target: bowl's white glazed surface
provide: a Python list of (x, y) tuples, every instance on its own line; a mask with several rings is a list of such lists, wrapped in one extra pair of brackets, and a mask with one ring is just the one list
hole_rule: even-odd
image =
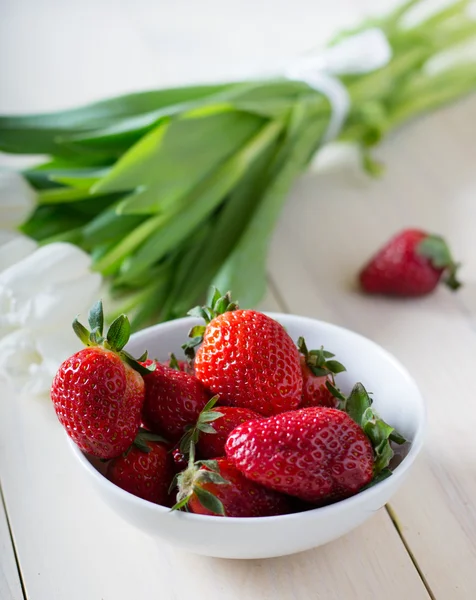
[[(309, 348), (324, 347), (336, 354), (336, 358), (347, 367), (347, 372), (337, 375), (337, 383), (344, 393), (348, 393), (355, 382), (361, 381), (369, 392), (373, 393), (374, 405), (381, 417), (399, 430), (411, 443), (407, 455), (395, 469), (393, 475), (375, 486), (352, 497), (329, 506), (305, 512), (274, 517), (241, 519), (235, 518), (210, 517), (181, 512), (172, 512), (167, 508), (147, 502), (124, 491), (108, 481), (90, 462), (71, 441), (69, 442), (74, 454), (89, 475), (89, 480), (112, 509), (129, 522), (150, 534), (188, 551), (216, 557), (249, 559), (281, 556), (306, 550), (326, 543), (348, 532), (362, 523), (385, 504), (404, 480), (422, 446), (425, 423), (425, 411), (423, 401), (415, 382), (395, 358), (375, 343), (348, 330), (317, 320), (293, 315), (269, 313), (282, 324), (294, 340), (303, 334)], [(151, 327), (134, 335), (127, 348), (133, 355), (139, 355), (147, 348), (150, 357), (165, 361), (171, 351), (181, 356), (180, 346), (186, 339), (190, 327), (198, 321), (189, 317)]]

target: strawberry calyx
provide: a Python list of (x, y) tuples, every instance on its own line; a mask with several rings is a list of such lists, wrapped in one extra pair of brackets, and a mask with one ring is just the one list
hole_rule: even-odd
[(306, 364), (314, 375), (318, 377), (337, 374), (346, 371), (345, 366), (333, 359), (336, 356), (330, 352), (325, 350), (323, 346), (317, 350), (308, 350), (304, 337), (300, 336), (298, 339), (297, 345), (300, 353), (304, 356)]
[(169, 493), (178, 486), (177, 498), (177, 502), (171, 509), (172, 511), (184, 509), (187, 510), (187, 506), (192, 496), (195, 496), (202, 506), (209, 511), (218, 515), (225, 516), (225, 510), (222, 502), (212, 493), (204, 488), (203, 484), (211, 483), (217, 485), (230, 485), (230, 482), (225, 479), (220, 475), (217, 461), (213, 460), (203, 460), (195, 461), (195, 454), (194, 445), (192, 442), (189, 449), (189, 460), (187, 468), (175, 476), (169, 488)]
[(428, 258), (434, 268), (444, 270), (443, 282), (453, 291), (457, 290), (462, 284), (457, 278), (457, 272), (460, 266), (460, 263), (455, 262), (448, 245), (442, 236), (430, 234), (421, 241), (416, 248), (416, 252), (421, 256)]
[(388, 466), (394, 454), (390, 441), (400, 445), (406, 442), (406, 439), (393, 428), (380, 418), (372, 406), (373, 401), (368, 393), (362, 383), (356, 383), (353, 388), (349, 396), (345, 397), (339, 390), (327, 382), (326, 384), (328, 388), (339, 401), (339, 408), (344, 411), (359, 425), (370, 440), (374, 451), (374, 478), (372, 484), (378, 475), (378, 482), (392, 473)]
[(181, 370), (180, 367), (179, 363), (174, 353), (171, 353), (170, 355), (169, 364), (169, 368), (179, 371)]
[(147, 360), (147, 352), (137, 359), (131, 356), (124, 348), (129, 340), (131, 329), (129, 320), (127, 316), (123, 314), (119, 316), (112, 322), (105, 335), (103, 334), (104, 328), (104, 314), (102, 301), (98, 300), (91, 308), (88, 315), (88, 322), (91, 330), (89, 330), (83, 325), (79, 321), (77, 317), (73, 321), (72, 326), (75, 333), (85, 346), (90, 347), (100, 347), (117, 353), (124, 362), (142, 375), (146, 375), (155, 370), (155, 362), (148, 366), (144, 366), (140, 363)]
[(239, 308), (238, 303), (232, 301), (230, 291), (223, 295), (215, 288), (213, 288), (213, 294), (210, 302), (210, 306), (197, 306), (188, 311), (189, 316), (201, 318), (205, 321), (206, 325), (196, 325), (189, 331), (189, 341), (183, 344), (182, 347), (188, 359), (193, 360), (195, 353), (195, 348), (202, 343), (207, 324), (220, 315), (235, 310)]
[(131, 447), (127, 450), (125, 454), (127, 454), (133, 446), (145, 453), (150, 453), (151, 449), (147, 442), (161, 442), (165, 444), (169, 445), (169, 441), (163, 437), (159, 435), (147, 430), (141, 427), (135, 438)]
[(192, 446), (194, 447), (198, 443), (199, 437), (201, 432), (215, 434), (217, 433), (211, 423), (224, 415), (221, 412), (211, 410), (215, 405), (220, 397), (216, 395), (210, 399), (201, 411), (195, 424), (187, 426), (184, 434), (180, 440), (178, 446), (179, 450), (185, 455), (188, 455)]

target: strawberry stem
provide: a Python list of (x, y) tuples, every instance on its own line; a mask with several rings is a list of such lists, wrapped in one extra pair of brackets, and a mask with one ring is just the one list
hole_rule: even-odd
[(189, 450), (189, 466), (175, 477), (171, 485), (171, 489), (178, 485), (177, 502), (170, 510), (175, 510), (186, 509), (191, 497), (195, 496), (203, 507), (213, 513), (218, 515), (225, 516), (225, 510), (222, 502), (213, 493), (203, 488), (203, 484), (210, 483), (217, 485), (230, 485), (230, 482), (223, 478), (220, 473), (217, 462), (212, 460), (195, 461), (195, 453), (194, 444), (191, 442)]

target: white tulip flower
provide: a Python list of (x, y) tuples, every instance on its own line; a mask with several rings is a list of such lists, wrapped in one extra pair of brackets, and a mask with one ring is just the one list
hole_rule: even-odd
[(25, 179), (20, 174), (13, 170), (0, 168), (0, 228), (7, 230), (12, 230), (22, 223), (33, 209), (36, 203), (36, 194)]
[[(77, 314), (87, 314), (89, 308), (98, 297), (101, 284), (101, 275), (90, 272), (91, 259), (85, 252), (73, 245), (59, 242), (35, 249), (34, 243), (20, 235), (15, 237), (2, 233), (0, 238), (7, 241), (0, 248), (0, 265), (5, 265), (14, 253), (19, 260), (0, 271), (0, 374), (22, 392), (37, 394), (48, 391), (55, 373), (62, 361), (82, 347), (70, 324)], [(11, 254), (4, 249), (10, 245)]]

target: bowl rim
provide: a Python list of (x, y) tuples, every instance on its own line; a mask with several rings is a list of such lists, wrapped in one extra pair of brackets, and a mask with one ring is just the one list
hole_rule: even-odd
[[(103, 486), (112, 493), (140, 507), (148, 509), (163, 515), (169, 513), (170, 517), (207, 523), (214, 522), (236, 524), (256, 523), (264, 520), (268, 523), (272, 523), (307, 518), (311, 519), (318, 515), (323, 517), (330, 516), (341, 511), (351, 510), (353, 506), (370, 501), (386, 489), (393, 488), (411, 467), (422, 448), (426, 434), (427, 422), (427, 412), (425, 403), (417, 383), (400, 361), (384, 348), (369, 338), (344, 327), (310, 317), (287, 313), (261, 311), (281, 323), (280, 319), (295, 319), (319, 325), (330, 330), (338, 331), (355, 339), (360, 339), (371, 345), (386, 358), (415, 389), (415, 399), (418, 405), (418, 413), (420, 417), (417, 424), (417, 429), (408, 453), (395, 469), (391, 476), (369, 488), (349, 497), (329, 505), (312, 509), (305, 511), (281, 515), (260, 517), (227, 517), (203, 515), (180, 511), (173, 511), (168, 507), (145, 500), (130, 493), (117, 486), (109, 480), (92, 465), (86, 456), (64, 431), (71, 450), (85, 470), (95, 478), (99, 485)], [(157, 324), (143, 329), (132, 335), (129, 344), (138, 342), (157, 330), (169, 329), (182, 326), (185, 322), (190, 323), (200, 320), (194, 317), (185, 317)]]

